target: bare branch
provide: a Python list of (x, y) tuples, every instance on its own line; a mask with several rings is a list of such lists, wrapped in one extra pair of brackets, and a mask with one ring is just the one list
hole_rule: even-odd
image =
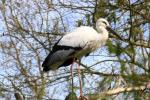
[(124, 92), (138, 91), (142, 91), (146, 89), (150, 89), (150, 83), (147, 83), (147, 84), (139, 86), (135, 86), (125, 87), (120, 87), (110, 90), (109, 90), (105, 92), (99, 93), (101, 96), (101, 94), (106, 95), (113, 95)]

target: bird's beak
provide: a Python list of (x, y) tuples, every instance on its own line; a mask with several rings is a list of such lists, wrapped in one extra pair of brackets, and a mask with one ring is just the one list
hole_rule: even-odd
[(110, 32), (114, 34), (116, 37), (117, 35), (117, 39), (118, 37), (121, 41), (122, 39), (111, 27), (107, 26), (106, 29)]

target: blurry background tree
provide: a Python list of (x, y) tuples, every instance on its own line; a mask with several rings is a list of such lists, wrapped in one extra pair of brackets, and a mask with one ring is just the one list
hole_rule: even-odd
[[(82, 59), (82, 79), (84, 84), (83, 93), (91, 99), (89, 100), (104, 99), (110, 98), (111, 99), (139, 99), (150, 100), (150, 0), (0, 0), (0, 67), (0, 94), (1, 98), (14, 99), (12, 98), (32, 99), (36, 99), (40, 100), (45, 99), (64, 99), (71, 90), (69, 67), (61, 68), (55, 72), (43, 73), (42, 70), (41, 64), (53, 45), (60, 37), (76, 28), (78, 26), (82, 25), (95, 26), (96, 20), (100, 17), (106, 18), (110, 22), (112, 27), (116, 30), (122, 39), (121, 40), (112, 35), (105, 47), (89, 55), (89, 57)], [(76, 77), (76, 69), (75, 72), (75, 84), (74, 88), (79, 95), (79, 88), (78, 81)]]

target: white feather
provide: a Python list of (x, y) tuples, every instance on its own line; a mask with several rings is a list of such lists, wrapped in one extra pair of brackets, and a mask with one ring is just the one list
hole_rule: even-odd
[[(106, 29), (102, 29), (101, 28), (101, 31), (102, 33), (98, 33), (96, 30), (91, 27), (86, 26), (82, 26), (78, 28), (72, 32), (66, 35), (59, 41), (58, 45), (61, 45), (75, 47), (80, 47), (84, 49), (76, 54), (79, 58), (80, 57), (84, 55), (89, 52), (91, 52), (95, 50), (105, 44), (106, 41), (108, 37), (108, 33)], [(102, 30), (106, 33), (103, 34)]]

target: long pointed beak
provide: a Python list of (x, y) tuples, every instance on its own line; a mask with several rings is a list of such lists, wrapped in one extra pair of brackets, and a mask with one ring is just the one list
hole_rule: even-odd
[(111, 27), (107, 26), (106, 29), (110, 32), (114, 34), (116, 37), (117, 35), (117, 39), (118, 37), (121, 41), (123, 39), (117, 34), (118, 33), (114, 31)]

